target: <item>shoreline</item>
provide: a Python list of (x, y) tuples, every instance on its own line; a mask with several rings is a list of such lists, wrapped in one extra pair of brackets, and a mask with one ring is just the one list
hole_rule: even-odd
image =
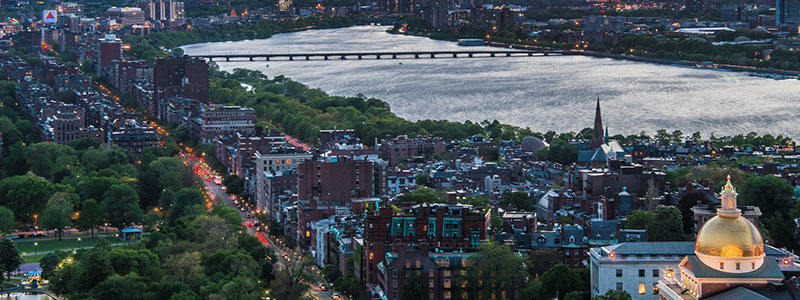
[[(721, 71), (729, 71), (747, 73), (769, 74), (795, 77), (800, 80), (800, 71), (782, 70), (736, 65), (712, 63), (708, 64), (703, 62), (653, 58), (644, 57), (583, 50), (563, 49), (571, 54), (568, 55), (579, 55), (592, 57), (607, 58), (630, 61), (661, 65), (667, 65)], [(540, 49), (546, 47), (504, 43), (500, 42), (486, 41), (486, 46), (501, 48), (524, 49)], [(453, 41), (449, 39), (434, 39), (429, 35), (409, 33), (399, 33), (388, 30), (387, 33), (392, 34), (404, 35), (428, 38), (434, 40)]]

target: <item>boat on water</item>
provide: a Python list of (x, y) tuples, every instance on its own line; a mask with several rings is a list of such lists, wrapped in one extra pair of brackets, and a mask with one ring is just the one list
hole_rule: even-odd
[(483, 46), (485, 42), (484, 41), (483, 39), (470, 39), (467, 38), (463, 39), (458, 39), (456, 43), (460, 46)]

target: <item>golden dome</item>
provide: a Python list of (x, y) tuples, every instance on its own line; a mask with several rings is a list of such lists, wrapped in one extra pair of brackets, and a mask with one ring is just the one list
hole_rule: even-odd
[(741, 216), (735, 217), (725, 217), (715, 216), (705, 223), (700, 230), (697, 236), (696, 245), (696, 253), (721, 257), (758, 257), (764, 255), (764, 248), (762, 236), (757, 228), (748, 220)]

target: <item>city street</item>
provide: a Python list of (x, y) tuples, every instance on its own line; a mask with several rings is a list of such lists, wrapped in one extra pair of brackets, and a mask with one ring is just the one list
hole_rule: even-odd
[[(203, 180), (206, 191), (213, 201), (221, 201), (226, 205), (235, 209), (239, 212), (243, 224), (250, 222), (256, 222), (255, 218), (247, 218), (254, 214), (254, 207), (247, 207), (245, 203), (236, 204), (233, 197), (225, 192), (222, 184), (216, 184), (213, 179), (209, 179), (204, 175), (211, 175), (216, 176), (216, 173), (208, 167), (209, 166), (195, 156), (182, 150), (180, 157), (185, 163), (193, 168)], [(281, 267), (287, 258), (294, 259), (302, 259), (296, 251), (277, 246), (281, 244), (279, 241), (273, 241), (272, 237), (267, 233), (262, 233), (257, 230), (258, 224), (253, 226), (245, 226), (248, 233), (257, 237), (264, 245), (273, 249), (276, 255), (277, 261), (275, 265), (276, 270)], [(309, 286), (308, 295), (315, 299), (324, 300), (332, 300), (334, 296), (332, 291), (323, 290), (321, 286), (323, 285), (330, 287), (331, 285), (321, 277), (321, 271), (315, 266), (311, 266), (308, 271), (314, 279), (315, 283), (307, 283)], [(239, 207), (245, 207), (244, 211)]]

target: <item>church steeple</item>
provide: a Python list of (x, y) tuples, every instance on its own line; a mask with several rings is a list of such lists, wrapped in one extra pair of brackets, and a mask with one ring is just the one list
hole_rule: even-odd
[(593, 150), (597, 149), (604, 143), (602, 119), (601, 115), (600, 102), (599, 96), (598, 95), (596, 105), (596, 110), (593, 131), (593, 136), (591, 140), (590, 147)]

